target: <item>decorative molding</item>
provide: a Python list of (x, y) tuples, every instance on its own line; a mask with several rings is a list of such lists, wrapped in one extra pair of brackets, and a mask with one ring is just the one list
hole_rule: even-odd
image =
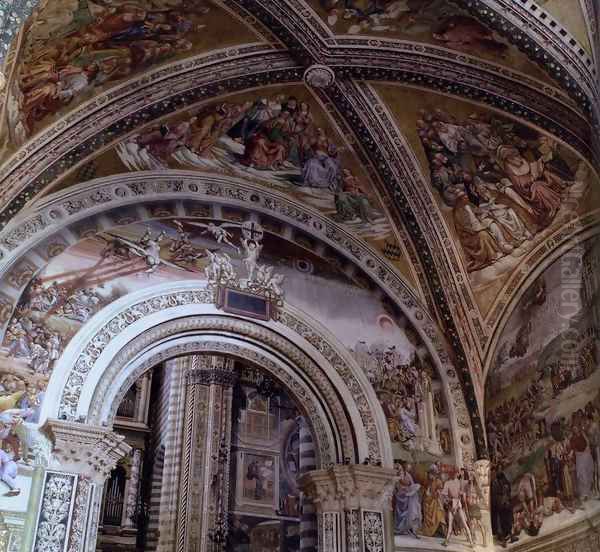
[(234, 385), (238, 378), (238, 374), (235, 370), (232, 361), (223, 356), (209, 356), (203, 355), (201, 356), (195, 356), (192, 366), (185, 374), (186, 385), (219, 385), (225, 387), (230, 387)]
[(78, 474), (97, 484), (102, 484), (116, 465), (118, 461), (129, 453), (131, 448), (125, 441), (125, 437), (101, 427), (86, 424), (56, 420), (49, 420), (41, 427), (40, 431), (48, 436), (53, 444), (53, 454), (55, 463), (63, 471)]
[(85, 539), (85, 530), (89, 513), (91, 496), (93, 492), (93, 488), (89, 479), (85, 477), (79, 477), (75, 493), (75, 499), (72, 511), (72, 519), (68, 543), (67, 552), (83, 552), (83, 547)]
[[(88, 420), (99, 421), (101, 409), (107, 407), (107, 400), (113, 403), (109, 424), (113, 418), (117, 407), (129, 384), (158, 363), (182, 354), (216, 354), (227, 355), (247, 360), (263, 368), (284, 384), (303, 407), (316, 437), (319, 461), (325, 465), (335, 462), (337, 454), (357, 456), (351, 428), (344, 405), (339, 402), (337, 391), (331, 384), (323, 369), (294, 345), (270, 331), (250, 323), (224, 317), (203, 316), (174, 320), (153, 328), (128, 344), (113, 361), (98, 384), (88, 416)], [(319, 413), (323, 412), (319, 401), (302, 380), (285, 370), (269, 356), (243, 344), (247, 339), (264, 344), (268, 350), (279, 351), (293, 366), (301, 369), (317, 387), (319, 396), (326, 403), (329, 414), (334, 420), (336, 432), (330, 433)], [(124, 382), (111, 401), (110, 390), (118, 374), (122, 370), (143, 351), (157, 342), (171, 340), (178, 335), (191, 333), (196, 336), (191, 342), (168, 347), (139, 364)], [(238, 343), (214, 337), (216, 331), (229, 337), (233, 334), (238, 334), (242, 340)], [(211, 337), (207, 340), (198, 339), (200, 331), (206, 331)], [(342, 450), (332, 439), (337, 432)], [(376, 431), (372, 438), (379, 440), (385, 439)]]
[(313, 64), (306, 69), (303, 75), (304, 82), (308, 85), (315, 88), (327, 88), (335, 83), (335, 74), (333, 70), (325, 65), (317, 64)]
[(364, 552), (384, 552), (385, 546), (384, 521), (382, 512), (366, 511), (362, 511), (362, 529), (364, 548)]
[[(195, 201), (236, 205), (254, 212), (263, 213), (310, 233), (326, 245), (341, 253), (350, 262), (356, 265), (374, 281), (395, 302), (418, 332), (447, 388), (454, 381), (458, 381), (457, 373), (447, 349), (446, 339), (435, 322), (391, 266), (369, 247), (338, 225), (303, 205), (282, 195), (252, 186), (235, 179), (174, 170), (168, 177), (163, 174), (140, 174), (112, 177), (99, 180), (97, 184), (60, 193), (40, 204), (35, 211), (0, 232), (0, 250), (4, 247), (4, 259), (0, 271), (7, 272), (41, 243), (84, 220), (88, 223), (110, 215), (111, 210), (134, 204), (141, 207), (154, 201), (178, 201), (190, 205)], [(144, 312), (128, 312), (124, 319), (114, 321), (117, 327), (123, 328), (144, 316)], [(448, 401), (451, 406), (464, 402), (459, 388)], [(99, 354), (94, 345), (89, 351), (92, 355)], [(210, 304), (213, 300), (212, 295), (201, 302)], [(485, 443), (481, 426), (479, 442)], [(78, 373), (80, 364), (73, 367)], [(159, 309), (169, 306), (161, 303)], [(80, 361), (86, 364), (90, 359)], [(106, 333), (99, 340), (105, 339)]]
[[(129, 132), (177, 110), (204, 102), (223, 94), (224, 89), (232, 93), (272, 84), (302, 82), (304, 70), (288, 53), (276, 51), (266, 45), (245, 45), (225, 49), (167, 65), (115, 87), (79, 107), (21, 147), (19, 151), (0, 168), (3, 190), (0, 199), (5, 208), (0, 215), (0, 226), (4, 225), (43, 189), (72, 167)], [(503, 111), (508, 111), (545, 129), (571, 144), (585, 156), (591, 158), (589, 146), (590, 129), (586, 117), (574, 111), (571, 105), (552, 87), (488, 62), (431, 45), (424, 46), (400, 41), (389, 41), (389, 48), (374, 49), (370, 39), (352, 39), (353, 43), (337, 52), (326, 64), (338, 74), (336, 78), (404, 82), (486, 103)], [(297, 18), (296, 9), (292, 9), (287, 16)], [(386, 41), (378, 41), (379, 46), (388, 45)], [(219, 69), (215, 80), (215, 63)]]
[(379, 511), (386, 511), (391, 509), (391, 502), (397, 475), (393, 468), (385, 468), (377, 466), (354, 464), (345, 465), (337, 464), (327, 469), (315, 470), (302, 475), (299, 480), (299, 484), (303, 491), (315, 505), (318, 512), (355, 510), (360, 509)]

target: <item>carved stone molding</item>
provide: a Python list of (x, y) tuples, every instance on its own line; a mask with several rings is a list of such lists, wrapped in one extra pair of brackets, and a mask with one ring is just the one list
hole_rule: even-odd
[(187, 371), (185, 376), (187, 385), (220, 385), (224, 387), (231, 387), (236, 381), (238, 376), (234, 369), (233, 361), (223, 356), (212, 356), (203, 355), (194, 357), (192, 367)]
[(312, 501), (320, 513), (331, 511), (339, 512), (358, 509), (380, 511), (386, 511), (391, 509), (391, 500), (397, 476), (395, 469), (368, 465), (351, 464), (349, 465), (335, 465), (327, 469), (312, 471), (301, 476), (299, 483), (302, 490)]
[[(304, 353), (276, 334), (251, 322), (242, 322), (227, 317), (211, 316), (199, 316), (175, 320), (156, 326), (130, 342), (115, 358), (97, 386), (87, 419), (97, 423), (103, 422), (112, 423), (117, 406), (131, 384), (145, 372), (160, 362), (179, 356), (194, 354), (213, 354), (241, 358), (266, 370), (287, 387), (306, 412), (317, 441), (318, 459), (326, 465), (335, 462), (339, 453), (353, 457), (357, 455), (350, 425), (344, 406), (339, 400), (337, 392), (322, 369)], [(317, 392), (310, 391), (302, 380), (284, 369), (269, 356), (244, 344), (244, 339), (249, 339), (281, 354), (308, 376), (316, 387)], [(175, 343), (136, 365), (117, 391), (111, 388), (120, 371), (126, 369), (131, 361), (153, 344), (167, 339)], [(196, 339), (187, 343), (178, 344), (172, 337), (192, 332), (199, 336), (205, 331), (211, 335), (211, 339)], [(333, 429), (318, 414), (323, 410), (319, 402), (324, 400), (330, 413)], [(240, 342), (225, 341), (214, 335), (216, 331), (225, 335), (237, 334), (241, 338)], [(112, 401), (112, 407), (110, 418), (103, 421), (101, 412)], [(380, 454), (380, 443), (374, 443), (377, 458)], [(376, 442), (382, 438), (375, 430), (372, 437)], [(372, 412), (363, 411), (366, 416), (373, 416)]]
[(125, 437), (101, 427), (78, 423), (58, 420), (49, 420), (42, 426), (41, 431), (47, 435), (53, 444), (53, 451), (54, 461), (61, 471), (78, 474), (89, 479), (94, 483), (103, 484), (118, 461), (130, 452), (131, 447), (124, 442)]

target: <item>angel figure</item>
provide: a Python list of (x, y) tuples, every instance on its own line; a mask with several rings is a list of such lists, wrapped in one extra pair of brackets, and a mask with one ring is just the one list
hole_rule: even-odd
[(152, 274), (158, 269), (161, 264), (174, 268), (188, 270), (183, 267), (168, 261), (160, 257), (160, 245), (166, 236), (163, 230), (154, 238), (148, 229), (137, 243), (117, 235), (106, 233), (115, 243), (122, 244), (132, 255), (143, 258), (147, 266), (145, 273)]
[(235, 278), (235, 272), (231, 263), (231, 258), (226, 254), (214, 253), (207, 249), (207, 254), (209, 258), (209, 264), (205, 267), (205, 272), (207, 279), (210, 283), (216, 284), (227, 283)]
[(209, 235), (219, 244), (225, 243), (236, 250), (239, 254), (239, 247), (233, 244), (231, 240), (234, 235), (226, 229), (237, 227), (240, 225), (223, 223), (219, 225), (212, 222), (208, 223), (208, 224), (190, 221), (186, 221), (187, 225), (198, 227), (203, 229), (200, 235)]
[(225, 243), (229, 245), (235, 249), (239, 254), (239, 247), (235, 245), (230, 241), (233, 236), (233, 234), (225, 229), (223, 225), (219, 226), (211, 222), (208, 225), (206, 230), (201, 235), (210, 234), (216, 240), (218, 244)]

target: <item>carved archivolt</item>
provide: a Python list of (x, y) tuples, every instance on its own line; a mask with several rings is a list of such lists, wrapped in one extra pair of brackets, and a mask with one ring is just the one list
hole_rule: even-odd
[[(128, 389), (143, 373), (159, 363), (177, 356), (196, 354), (223, 354), (247, 361), (264, 369), (285, 385), (302, 406), (315, 433), (320, 462), (325, 465), (337, 462), (346, 455), (356, 455), (353, 439), (353, 432), (342, 404), (336, 396), (335, 390), (323, 371), (304, 354), (269, 330), (259, 328), (247, 323), (224, 317), (207, 316), (185, 318), (165, 323), (145, 333), (122, 349), (104, 374), (97, 386), (87, 419), (95, 421), (104, 414), (102, 410), (109, 406), (108, 425), (112, 424), (118, 405)], [(252, 337), (286, 355), (290, 361), (298, 362), (295, 366), (308, 376), (317, 389), (317, 395), (292, 368), (274, 360), (271, 355), (250, 347), (243, 340)], [(221, 337), (215, 337), (215, 333), (239, 333), (241, 340), (226, 341)], [(119, 380), (118, 390), (112, 384), (123, 369), (128, 375), (124, 381)], [(324, 411), (334, 420), (334, 427), (328, 427), (322, 415)], [(375, 441), (369, 450), (378, 455), (380, 448), (374, 433)], [(177, 343), (173, 343), (175, 336), (194, 333), (194, 337), (177, 339)], [(166, 347), (157, 349), (151, 346), (166, 341), (170, 344)], [(150, 351), (141, 358), (140, 353), (149, 347)], [(369, 412), (362, 412), (368, 420)]]
[[(245, 359), (264, 368), (284, 383), (303, 405), (319, 439), (323, 465), (341, 461), (348, 456), (357, 460), (364, 456), (390, 463), (389, 437), (382, 411), (372, 390), (357, 366), (350, 366), (335, 344), (331, 343), (289, 309), (283, 309), (280, 322), (269, 324), (297, 337), (290, 339), (262, 324), (227, 316), (180, 316), (184, 311), (191, 315), (190, 306), (211, 304), (214, 299), (212, 290), (196, 289), (166, 293), (137, 302), (121, 310), (99, 329), (73, 348), (79, 351), (74, 363), (69, 361), (67, 372), (58, 365), (53, 375), (54, 391), (60, 390), (60, 399), (57, 405), (44, 404), (45, 415), (70, 419), (83, 418), (87, 423), (110, 424), (115, 416), (116, 407), (129, 387), (145, 371), (159, 362), (175, 356), (200, 352), (225, 354)], [(103, 370), (97, 360), (118, 346), (119, 338), (130, 342), (112, 357)], [(170, 320), (155, 325), (153, 315), (157, 314)], [(326, 428), (323, 420), (334, 419), (335, 431)], [(300, 349), (299, 338), (311, 345)], [(72, 350), (67, 349), (63, 358), (71, 357)], [(173, 341), (179, 335), (184, 342)], [(341, 401), (347, 396), (346, 405)]]

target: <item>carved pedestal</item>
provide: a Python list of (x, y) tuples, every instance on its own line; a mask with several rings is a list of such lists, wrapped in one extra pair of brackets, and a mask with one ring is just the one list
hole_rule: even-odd
[(477, 460), (474, 465), (474, 470), (477, 483), (477, 494), (478, 504), (480, 508), (481, 516), (480, 520), (474, 520), (473, 535), (476, 544), (486, 547), (493, 543), (491, 520), (490, 475), (490, 468), (491, 464), (489, 460)]
[(392, 552), (393, 548), (391, 517), (391, 498), (396, 478), (395, 470), (378, 467), (359, 465), (337, 465), (325, 470), (316, 470), (303, 475), (300, 480), (302, 491), (315, 504), (319, 518), (319, 552)]
[(53, 446), (53, 460), (49, 467), (45, 470), (40, 505), (32, 548), (33, 552), (45, 552), (54, 550), (72, 552), (90, 552), (95, 550), (100, 503), (104, 482), (119, 460), (129, 452), (130, 448), (123, 441), (123, 437), (103, 428), (71, 422), (49, 420), (41, 430), (49, 436)]
[(183, 552), (223, 550), (228, 533), (227, 512), (228, 507), (232, 401), (235, 376), (233, 360), (215, 356), (197, 356), (192, 359), (191, 367), (186, 376), (185, 418), (182, 448), (182, 469), (180, 479), (180, 498), (178, 514), (176, 552)]

